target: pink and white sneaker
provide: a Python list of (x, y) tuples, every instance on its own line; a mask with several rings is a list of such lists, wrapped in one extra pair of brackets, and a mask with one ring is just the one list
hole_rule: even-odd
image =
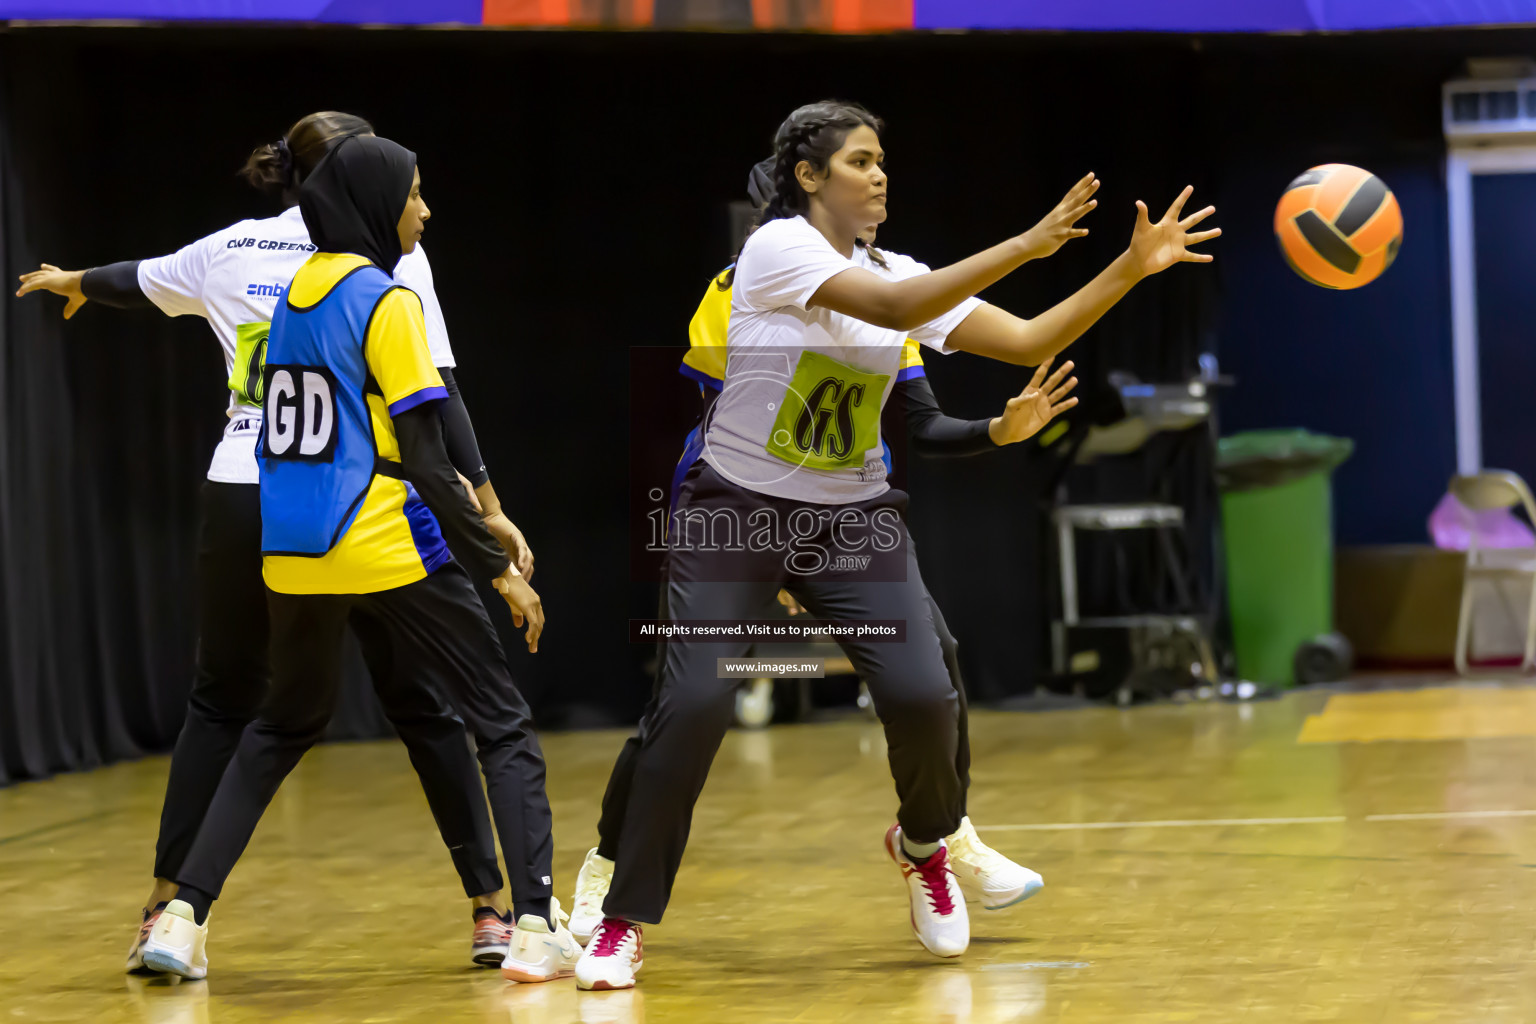
[(475, 911), (472, 939), (472, 960), (476, 965), (489, 968), (500, 968), (508, 953), (512, 939), (514, 925), (507, 923), (493, 908), (480, 908)]
[(643, 937), (641, 925), (614, 918), (604, 918), (576, 965), (575, 971), (578, 988), (584, 990), (613, 990), (634, 988), (636, 977), (643, 965)]
[(900, 826), (894, 824), (885, 835), (886, 850), (902, 872), (909, 899), (911, 926), (920, 943), (934, 955), (946, 958), (958, 957), (966, 951), (969, 941), (969, 923), (964, 898), (958, 880), (950, 866), (947, 846), (942, 841), (939, 849), (922, 864), (915, 864), (902, 848)]

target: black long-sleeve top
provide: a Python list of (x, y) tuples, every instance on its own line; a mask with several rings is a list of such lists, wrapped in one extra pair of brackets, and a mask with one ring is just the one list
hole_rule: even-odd
[(478, 447), (477, 437), (451, 368), (437, 367), (450, 396), (440, 407), (446, 450), (454, 468), (478, 488), (488, 482), (488, 474)]
[(913, 451), (926, 457), (945, 458), (966, 457), (998, 449), (989, 434), (990, 419), (964, 420), (948, 416), (943, 413), (926, 376), (917, 376), (897, 383), (895, 397), (905, 402), (907, 426), (910, 432)]
[(413, 485), (423, 501), (436, 518), (454, 552), (472, 576), (488, 579), (501, 575), (510, 563), (508, 556), (484, 525), (460, 483), (448, 453), (440, 403), (424, 403), (391, 417), (399, 446), (404, 478)]
[(139, 285), (137, 271), (140, 261), (135, 260), (115, 263), (86, 271), (81, 280), (81, 291), (88, 300), (116, 308), (150, 308), (153, 304), (142, 291)]

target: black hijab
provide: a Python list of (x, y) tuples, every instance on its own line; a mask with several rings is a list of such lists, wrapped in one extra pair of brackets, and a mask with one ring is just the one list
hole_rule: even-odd
[(417, 155), (389, 140), (370, 136), (350, 136), (335, 144), (301, 185), (299, 206), (310, 238), (320, 252), (359, 254), (392, 275), (402, 255), (397, 226), (411, 191)]
[(773, 174), (776, 164), (776, 157), (771, 156), (754, 165), (749, 175), (748, 194), (751, 201), (756, 208), (763, 209), (777, 192), (773, 182)]

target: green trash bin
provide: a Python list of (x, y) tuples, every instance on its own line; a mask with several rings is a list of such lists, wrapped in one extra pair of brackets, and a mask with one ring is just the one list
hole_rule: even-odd
[(1333, 566), (1331, 474), (1354, 450), (1350, 440), (1296, 430), (1251, 431), (1219, 440), (1217, 469), (1220, 486), (1230, 612), (1239, 678), (1247, 681), (1282, 686), (1342, 679), (1349, 671), (1351, 658), (1347, 641), (1333, 633)]

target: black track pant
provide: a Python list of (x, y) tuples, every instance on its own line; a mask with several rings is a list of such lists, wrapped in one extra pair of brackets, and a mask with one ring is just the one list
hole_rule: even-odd
[[(254, 720), (268, 692), (269, 615), (262, 574), (259, 486), (205, 482), (197, 568), (199, 593), (199, 645), (195, 677), (186, 718), (175, 746), (162, 813), (155, 866), (155, 877), (176, 879), (247, 725)], [(443, 701), (409, 674), (410, 666), (397, 664), (393, 645), (378, 635), (362, 645), (381, 705), (406, 746), (468, 897), (502, 890), (503, 881), (496, 859), (495, 843), (474, 758), (466, 740), (464, 725)], [(351, 623), (361, 638), (370, 628), (370, 621), (355, 615)]]
[[(635, 759), (641, 747), (641, 737), (637, 734), (627, 739), (620, 750), (604, 794), (598, 826), (599, 839), (598, 854), (611, 860), (616, 860), (630, 791), (634, 776)], [(961, 815), (966, 815), (970, 775), (971, 753), (968, 740), (968, 705), (958, 659), (958, 642), (950, 632), (940, 609), (925, 586), (924, 590), (947, 671), (958, 700), (958, 739), (956, 753), (956, 770), (961, 782)], [(641, 718), (653, 715), (659, 701), (659, 681)], [(670, 618), (664, 586), (657, 619), (665, 621)], [(917, 574), (915, 551), (909, 534), (907, 541), (910, 572)], [(772, 618), (770, 609), (753, 617)]]
[[(842, 645), (869, 688), (886, 731), (890, 766), (900, 803), (897, 817), (904, 831), (918, 842), (933, 842), (957, 830), (962, 816), (963, 787), (956, 763), (960, 701), (944, 662), (929, 600), (914, 563), (904, 568), (904, 582), (872, 582), (869, 572), (826, 572), (810, 576), (790, 572), (783, 551), (741, 550), (728, 556), (674, 536), (664, 588), (671, 619), (754, 619), (781, 586), (820, 619), (904, 621), (903, 643), (848, 640)], [(663, 645), (656, 695), (640, 726), (611, 887), (604, 905), (606, 915), (649, 924), (662, 920), (688, 837), (692, 811), (734, 712), (735, 680), (717, 678), (717, 658), (744, 656), (751, 640), (724, 643), (674, 642)], [(812, 519), (828, 508), (774, 498), (730, 484), (704, 462), (692, 468), (679, 493), (678, 508), (700, 511), (713, 522), (732, 517), (745, 525), (758, 513), (769, 513), (783, 523), (809, 512)], [(903, 493), (891, 490), (875, 500), (830, 508), (872, 514), (881, 509), (891, 509), (901, 545), (892, 557), (907, 560)], [(840, 550), (823, 518), (826, 533), (802, 539), (802, 543)]]

